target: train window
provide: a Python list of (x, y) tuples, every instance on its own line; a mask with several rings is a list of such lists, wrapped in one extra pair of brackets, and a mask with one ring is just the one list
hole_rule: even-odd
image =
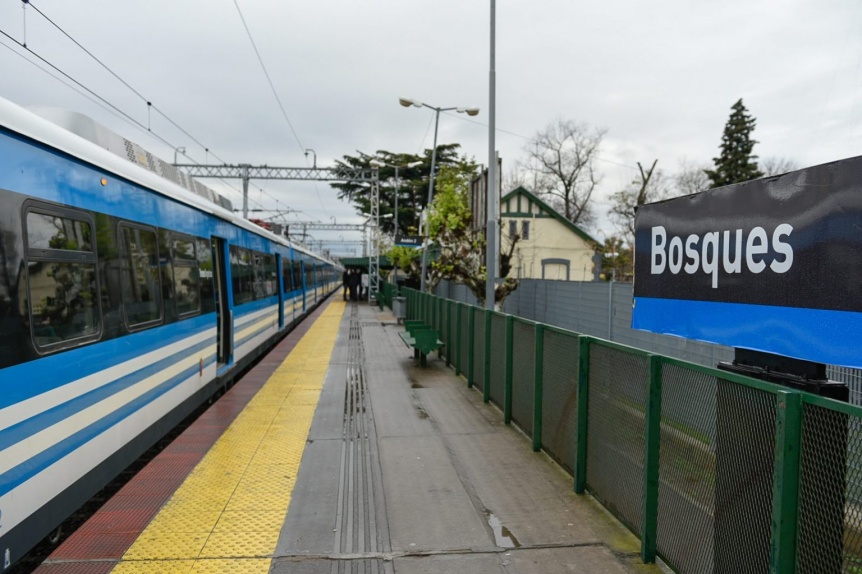
[(184, 237), (173, 235), (172, 238), (172, 245), (174, 260), (197, 261), (196, 246), (193, 238), (189, 237)]
[(193, 238), (173, 235), (172, 240), (174, 289), (176, 300), (177, 311), (180, 318), (199, 314), (201, 310), (200, 279), (200, 273), (196, 250), (196, 244)]
[(240, 304), (252, 301), (254, 300), (254, 271), (252, 254), (249, 250), (235, 246), (230, 246), (230, 262), (232, 281), (234, 304)]
[(282, 258), (281, 263), (281, 275), (284, 282), (284, 286), (282, 288), (285, 293), (289, 293), (294, 290), (293, 283), (293, 273), (292, 268), (290, 264), (290, 260), (286, 258)]
[(215, 311), (215, 297), (212, 254), (210, 241), (197, 237), (197, 254), (199, 269), (201, 304), (201, 313), (209, 313)]
[(262, 290), (263, 296), (267, 297), (276, 295), (278, 282), (277, 274), (276, 261), (275, 255), (269, 254), (262, 254), (262, 273), (261, 277), (263, 281)]
[(32, 211), (27, 214), (27, 230), (28, 248), (32, 250), (52, 250), (92, 252), (92, 225), (88, 222), (73, 219), (56, 214)]
[(121, 280), (123, 307), (127, 325), (130, 329), (147, 327), (162, 322), (162, 304), (159, 259), (156, 233), (153, 229), (120, 224), (120, 240), (123, 252)]
[(304, 284), (303, 281), (302, 269), (302, 265), (300, 261), (293, 261), (293, 279), (295, 283), (295, 289), (300, 290), (302, 289)]
[(20, 300), (21, 315), (29, 320), (34, 344), (43, 352), (67, 347), (98, 338), (101, 328), (99, 305), (97, 258), (93, 243), (93, 221), (87, 214), (68, 209), (27, 205), (25, 221), (27, 246), (27, 295)]

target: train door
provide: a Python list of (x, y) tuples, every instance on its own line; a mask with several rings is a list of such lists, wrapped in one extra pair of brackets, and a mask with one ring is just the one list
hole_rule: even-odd
[(230, 363), (232, 344), (232, 313), (230, 305), (227, 275), (227, 245), (224, 239), (213, 237), (212, 242), (215, 281), (217, 320), (217, 365), (219, 369)]
[(306, 273), (306, 269), (305, 262), (301, 260), (302, 262), (299, 267), (300, 277), (301, 275), (302, 293), (302, 310), (304, 314), (307, 310), (307, 301), (306, 299), (309, 287), (308, 280)]
[(278, 287), (277, 289), (278, 295), (278, 322), (279, 330), (284, 327), (284, 312), (285, 298), (284, 293), (285, 289), (284, 286), (285, 284), (283, 272), (282, 255), (276, 253), (276, 273), (277, 277), (276, 279)]

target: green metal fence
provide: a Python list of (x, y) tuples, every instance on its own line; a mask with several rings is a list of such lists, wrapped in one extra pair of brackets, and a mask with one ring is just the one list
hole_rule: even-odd
[(836, 572), (862, 573), (862, 408), (717, 370), (405, 289), (409, 319), (420, 319), (446, 331), (446, 357), (471, 385), (502, 409), (505, 423), (513, 421), (532, 437), (533, 449), (543, 449), (573, 475), (573, 488), (580, 493), (588, 491), (641, 539), (641, 558), (649, 563), (659, 556), (677, 572), (779, 572), (783, 573)]

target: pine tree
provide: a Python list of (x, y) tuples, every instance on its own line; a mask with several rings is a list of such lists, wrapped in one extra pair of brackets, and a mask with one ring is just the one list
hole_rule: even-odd
[(723, 132), (720, 157), (713, 158), (715, 169), (705, 171), (713, 187), (717, 187), (746, 181), (764, 176), (756, 163), (757, 156), (752, 154), (753, 147), (758, 142), (750, 138), (756, 123), (755, 118), (748, 114), (741, 98), (732, 107), (732, 112)]

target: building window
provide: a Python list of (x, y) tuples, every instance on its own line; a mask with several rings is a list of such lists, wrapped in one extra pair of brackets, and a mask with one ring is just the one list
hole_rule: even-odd
[(523, 221), (522, 224), (521, 240), (529, 240), (530, 238), (530, 221)]
[(509, 223), (509, 237), (510, 239), (514, 239), (516, 237), (517, 233), (517, 221), (515, 220), (511, 220), (507, 223)]

